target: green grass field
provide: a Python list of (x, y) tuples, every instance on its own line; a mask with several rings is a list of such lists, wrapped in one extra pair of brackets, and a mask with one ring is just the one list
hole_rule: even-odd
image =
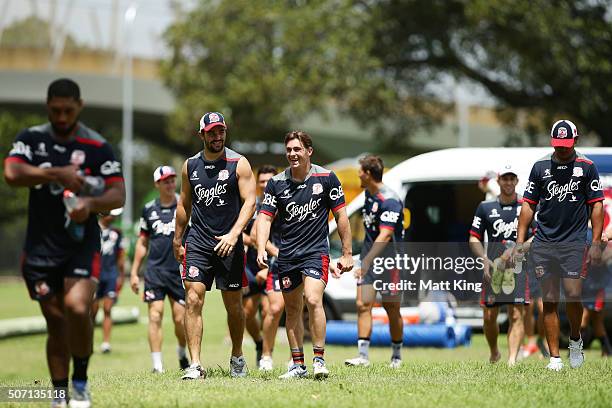
[[(537, 407), (545, 406), (608, 407), (612, 405), (612, 363), (600, 358), (598, 350), (588, 351), (586, 364), (579, 370), (566, 369), (558, 373), (546, 372), (544, 361), (533, 357), (510, 369), (503, 364), (491, 365), (487, 363), (487, 348), (482, 334), (475, 336), (471, 347), (452, 349), (403, 349), (404, 366), (398, 371), (387, 367), (390, 351), (386, 348), (374, 348), (371, 352), (372, 367), (364, 369), (344, 368), (343, 359), (355, 356), (356, 347), (327, 346), (325, 355), (331, 371), (331, 377), (324, 382), (307, 379), (285, 382), (275, 378), (282, 373), (288, 354), (287, 345), (277, 344), (275, 355), (276, 372), (264, 375), (255, 370), (245, 379), (231, 379), (228, 372), (229, 351), (225, 314), (219, 293), (213, 291), (206, 299), (204, 318), (203, 360), (209, 376), (203, 381), (181, 382), (176, 358), (175, 341), (169, 315), (165, 319), (164, 361), (167, 372), (161, 375), (150, 375), (150, 363), (145, 323), (116, 326), (113, 333), (113, 352), (107, 356), (97, 352), (101, 334), (96, 328), (95, 353), (91, 360), (90, 383), (95, 406), (165, 407), (200, 406), (262, 407), (287, 406), (379, 407), (404, 406), (470, 406)], [(45, 335), (24, 337), (0, 340), (0, 386), (34, 386), (35, 381), (49, 385), (44, 351)], [(37, 304), (29, 300), (24, 285), (18, 281), (0, 284), (0, 319), (36, 315), (38, 311)], [(132, 292), (123, 291), (119, 305), (138, 305), (144, 316), (146, 309)], [(254, 347), (248, 339), (245, 343), (245, 352), (249, 365), (254, 366)], [(307, 344), (307, 361), (313, 356)], [(12, 406), (43, 406), (23, 403)], [(505, 348), (505, 340), (501, 338), (500, 345)]]

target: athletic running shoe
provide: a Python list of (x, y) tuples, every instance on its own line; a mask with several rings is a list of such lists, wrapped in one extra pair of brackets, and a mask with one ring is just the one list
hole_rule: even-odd
[(370, 363), (368, 359), (361, 357), (363, 356), (358, 356), (360, 357), (345, 360), (345, 365), (348, 366), (362, 366), (366, 367), (370, 365)]
[(307, 376), (308, 372), (305, 365), (293, 364), (291, 368), (284, 374), (280, 376), (279, 375), (279, 379), (284, 379), (303, 378)]
[(156, 374), (163, 374), (164, 372), (165, 371), (161, 368), (158, 368), (154, 367), (151, 371), (151, 373)]
[(551, 357), (549, 363), (546, 368), (549, 370), (556, 371), (561, 371), (563, 368), (563, 363), (561, 358), (559, 357)]
[(91, 399), (89, 390), (86, 382), (72, 381), (71, 396), (69, 403), (69, 408), (91, 408)]
[(402, 360), (398, 358), (392, 358), (390, 364), (390, 368), (396, 369), (400, 368), (402, 364)]
[(103, 354), (106, 354), (111, 352), (111, 347), (110, 343), (106, 342), (102, 342), (104, 343), (101, 343), (100, 350)]
[(504, 272), (500, 265), (503, 261), (498, 257), (493, 263), (491, 275), (491, 287), (494, 294), (499, 294), (502, 289), (502, 283), (504, 276)]
[(243, 356), (236, 357), (232, 356), (230, 360), (230, 376), (234, 378), (243, 377), (247, 377), (247, 370), (246, 361)]
[(181, 370), (186, 370), (190, 365), (188, 358), (186, 356), (184, 357), (179, 359), (179, 365)]
[(272, 371), (273, 369), (273, 361), (271, 356), (263, 356), (259, 361), (259, 370), (262, 371)]
[(523, 352), (522, 354), (523, 358), (527, 358), (532, 355), (538, 352), (538, 346), (534, 343), (529, 343), (523, 348)]
[(570, 338), (569, 343), (569, 350), (570, 350), (569, 354), (570, 368), (579, 368), (583, 364), (585, 359), (583, 351), (583, 342), (582, 338), (576, 341), (575, 341)]
[(185, 370), (185, 374), (181, 377), (183, 381), (184, 380), (187, 380), (202, 379), (206, 378), (206, 373), (204, 369), (198, 364), (192, 364)]
[(514, 291), (515, 287), (515, 275), (513, 269), (506, 269), (503, 273), (503, 278), (501, 286), (502, 292), (507, 295), (509, 295)]
[(328, 378), (329, 374), (329, 372), (327, 368), (324, 360), (320, 358), (315, 358), (313, 361), (313, 366), (314, 378), (318, 380), (319, 379), (324, 379)]

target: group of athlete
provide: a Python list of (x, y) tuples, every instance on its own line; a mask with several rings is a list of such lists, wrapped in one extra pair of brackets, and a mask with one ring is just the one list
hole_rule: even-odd
[[(214, 283), (221, 292), (231, 339), (230, 376), (246, 377), (248, 368), (242, 350), (245, 327), (255, 342), (259, 369), (273, 369), (272, 352), (280, 315), (284, 311), (292, 363), (282, 379), (308, 376), (303, 347), (303, 310), (306, 305), (313, 350), (312, 373), (317, 380), (330, 375), (324, 359), (326, 322), (322, 298), (330, 273), (336, 277), (353, 269), (351, 234), (342, 187), (335, 173), (310, 162), (314, 147), (310, 136), (302, 131), (291, 131), (283, 137), (289, 166), (279, 174), (273, 166), (260, 166), (256, 179), (247, 158), (226, 147), (228, 127), (221, 112), (207, 112), (200, 120), (198, 134), (204, 149), (185, 161), (180, 172), (180, 195), (175, 194), (178, 174), (171, 166), (159, 166), (152, 175), (159, 197), (144, 206), (130, 274), (130, 288), (139, 293), (139, 271), (146, 256), (143, 298), (148, 304), (149, 338), (154, 373), (164, 371), (161, 352), (164, 299), (169, 297), (178, 345), (177, 353), (184, 380), (203, 378), (206, 374), (201, 362), (202, 311), (206, 295)], [(110, 309), (122, 284), (124, 258), (120, 231), (110, 226), (125, 198), (121, 167), (107, 142), (78, 120), (83, 105), (78, 85), (70, 79), (60, 79), (49, 85), (47, 99), (49, 123), (24, 130), (16, 138), (4, 164), (6, 181), (13, 186), (30, 187), (28, 229), (21, 269), (32, 298), (39, 302), (48, 327), (47, 358), (53, 385), (57, 388), (68, 388), (69, 363), (74, 361), (70, 405), (77, 408), (91, 406), (86, 373), (93, 346), (94, 297), (102, 300), (105, 318), (102, 352), (110, 352)], [(551, 358), (549, 369), (562, 368), (558, 344), (559, 322), (557, 311), (559, 288), (563, 285), (570, 327), (570, 366), (582, 365), (581, 316), (581, 281), (586, 263), (600, 264), (603, 220), (601, 187), (595, 165), (572, 148), (578, 137), (576, 127), (569, 121), (558, 121), (552, 129), (552, 142), (556, 152), (535, 163), (523, 199), (516, 195), (517, 177), (510, 166), (499, 172), (500, 198), (479, 205), (470, 234), (471, 246), (476, 255), (491, 260), (486, 263), (485, 332), (491, 348), (491, 361), (498, 361), (496, 318), (500, 304), (510, 304), (509, 364), (515, 363), (523, 333), (523, 304), (528, 302), (529, 283), (508, 275), (507, 269), (527, 253), (542, 288), (544, 326)], [(376, 295), (369, 267), (386, 243), (403, 241), (403, 204), (397, 195), (382, 183), (383, 163), (379, 156), (367, 155), (360, 160), (359, 178), (365, 191), (364, 219), (365, 237), (360, 269), (356, 267), (359, 357), (345, 361), (350, 366), (368, 366), (368, 351), (372, 325), (371, 311)], [(400, 367), (403, 326), (397, 294), (381, 293), (389, 319), (392, 344), (391, 367)], [(330, 210), (336, 220), (342, 245), (341, 257), (335, 264), (329, 263), (328, 218)], [(85, 194), (85, 185), (93, 176), (103, 180), (105, 188), (98, 194)], [(573, 243), (572, 251), (546, 250), (558, 243)], [(585, 253), (588, 218), (592, 226), (591, 248)], [(514, 286), (511, 295), (501, 296), (499, 286)], [(66, 406), (67, 399), (53, 401), (56, 407)], [(263, 323), (255, 319), (262, 303)], [(77, 193), (76, 205), (65, 199)], [(536, 211), (535, 229), (530, 228)], [(551, 182), (562, 187), (550, 189)]]
[[(497, 197), (480, 203), (476, 211), (470, 231), (469, 243), (474, 254), (486, 260), (484, 272), (485, 289), (482, 293), (483, 328), (490, 350), (489, 362), (496, 363), (501, 357), (497, 344), (499, 330), (497, 320), (500, 305), (507, 305), (509, 325), (508, 332), (508, 365), (513, 366), (521, 356), (532, 354), (535, 348), (534, 309), (538, 310), (538, 332), (546, 337), (546, 343), (540, 345), (542, 354), (551, 358), (547, 369), (559, 371), (563, 368), (559, 347), (560, 328), (558, 305), (563, 300), (570, 329), (569, 344), (569, 363), (572, 368), (579, 368), (584, 361), (582, 332), (586, 331), (589, 318), (593, 319), (595, 336), (600, 340), (604, 357), (612, 352), (603, 324), (602, 311), (605, 285), (600, 282), (608, 273), (606, 264), (612, 254), (607, 249), (608, 236), (604, 230), (603, 190), (597, 169), (593, 162), (574, 149), (579, 137), (576, 126), (570, 120), (559, 120), (551, 128), (551, 144), (555, 151), (534, 163), (523, 197), (519, 196), (515, 190), (519, 177), (510, 163), (504, 166), (496, 173), (500, 191)], [(524, 352), (520, 353), (525, 333), (530, 338)], [(560, 296), (562, 286), (564, 298)]]

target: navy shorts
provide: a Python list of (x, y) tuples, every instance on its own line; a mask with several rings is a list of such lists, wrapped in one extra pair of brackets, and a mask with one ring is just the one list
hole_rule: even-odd
[(111, 277), (109, 278), (101, 278), (99, 282), (96, 294), (96, 299), (101, 299), (105, 297), (108, 297), (112, 299), (116, 299), (117, 297), (116, 287), (117, 283), (117, 277)]
[(588, 248), (587, 244), (575, 243), (555, 243), (533, 242), (529, 253), (535, 276), (539, 281), (552, 275), (562, 278), (577, 279), (586, 278), (587, 274), (587, 265), (586, 263)]
[(47, 299), (55, 294), (63, 293), (64, 287), (64, 278), (90, 278), (96, 281), (99, 279), (100, 271), (100, 252), (93, 250), (83, 250), (70, 256), (65, 259), (59, 260), (43, 259), (35, 257), (28, 257), (25, 253), (22, 257), (21, 270), (29, 292), (31, 299), (39, 301)]
[(275, 292), (281, 292), (280, 283), (278, 276), (278, 267), (275, 258), (271, 258), (268, 263), (269, 267), (268, 275), (266, 280), (265, 291), (266, 293)]
[(164, 300), (166, 295), (184, 306), (185, 302), (185, 292), (181, 278), (180, 270), (156, 269), (148, 269), (145, 273), (144, 300), (147, 304), (155, 301)]
[(245, 271), (246, 276), (248, 285), (246, 289), (247, 291), (242, 296), (247, 297), (259, 294), (264, 294), (265, 292), (266, 283), (258, 284), (255, 277), (258, 270), (254, 274), (252, 269), (247, 267)]
[(320, 280), (326, 285), (328, 281), (329, 259), (329, 255), (321, 255), (316, 258), (311, 258), (294, 262), (277, 262), (278, 268), (278, 279), (280, 282), (280, 287), (283, 292), (290, 292), (302, 284), (304, 277), (309, 277)]
[(246, 262), (244, 249), (242, 244), (237, 245), (232, 253), (225, 257), (218, 256), (215, 252), (211, 251), (202, 250), (186, 244), (184, 262), (182, 266), (182, 279), (189, 282), (200, 282), (204, 284), (207, 291), (211, 290), (214, 279), (217, 289), (225, 291), (236, 291), (248, 286), (248, 281), (246, 276), (245, 267)]

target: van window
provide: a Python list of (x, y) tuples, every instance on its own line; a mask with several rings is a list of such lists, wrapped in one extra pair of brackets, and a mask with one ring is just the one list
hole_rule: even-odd
[(443, 181), (412, 183), (407, 185), (407, 192), (405, 200), (405, 207), (410, 213), (410, 224), (405, 234), (405, 240), (415, 242), (464, 242), (468, 240), (468, 231), (476, 209), (478, 205), (484, 198), (484, 193), (480, 191), (475, 181), (457, 181), (447, 182)]
[[(365, 235), (362, 212), (360, 208), (359, 210), (354, 212), (349, 218), (352, 237), (352, 247), (353, 255), (357, 255), (360, 254), (361, 249)], [(340, 238), (337, 229), (329, 236), (330, 244), (330, 254), (331, 258), (339, 258), (341, 255), (341, 249), (342, 247)]]

